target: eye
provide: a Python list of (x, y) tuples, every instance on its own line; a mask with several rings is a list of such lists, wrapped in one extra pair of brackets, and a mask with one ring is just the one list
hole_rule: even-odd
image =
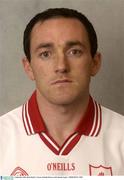
[(41, 59), (49, 59), (51, 56), (51, 52), (49, 51), (44, 51), (39, 54), (39, 55)]
[(69, 56), (80, 57), (83, 53), (84, 52), (80, 49), (75, 49), (77, 48), (69, 50), (68, 54)]

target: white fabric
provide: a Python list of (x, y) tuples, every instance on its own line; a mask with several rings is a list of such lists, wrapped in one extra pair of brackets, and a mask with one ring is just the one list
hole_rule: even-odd
[[(91, 136), (84, 136), (83, 134), (78, 142), (70, 152), (66, 155), (57, 155), (46, 146), (47, 145), (43, 142), (38, 134), (31, 135), (27, 135), (24, 126), (22, 119), (22, 106), (0, 117), (0, 175), (24, 175), (23, 170), (30, 176), (50, 176), (54, 175), (58, 176), (93, 175), (124, 175), (124, 117), (106, 108), (102, 107), (102, 126), (99, 134), (97, 137)], [(11, 173), (15, 170), (15, 173)]]

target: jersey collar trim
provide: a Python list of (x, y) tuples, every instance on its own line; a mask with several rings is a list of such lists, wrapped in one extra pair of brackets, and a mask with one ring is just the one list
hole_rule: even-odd
[[(35, 91), (30, 98), (23, 106), (22, 112), (22, 116), (24, 124), (25, 129), (27, 134), (30, 135), (37, 134), (35, 133), (47, 132), (43, 119), (39, 111), (39, 110), (36, 98), (36, 91)], [(81, 135), (92, 136), (96, 136), (99, 134), (101, 127), (101, 121), (102, 123), (101, 116), (101, 106), (97, 103), (90, 97), (88, 106), (84, 116), (80, 121), (80, 122), (75, 131), (76, 132)]]

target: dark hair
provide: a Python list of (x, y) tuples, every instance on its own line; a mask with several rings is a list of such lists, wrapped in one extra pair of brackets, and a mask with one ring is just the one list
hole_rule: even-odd
[(66, 8), (54, 8), (52, 9), (48, 9), (40, 13), (33, 17), (27, 25), (25, 31), (24, 30), (23, 45), (24, 51), (27, 58), (30, 62), (31, 57), (30, 52), (30, 42), (31, 32), (36, 23), (41, 22), (39, 21), (43, 22), (43, 21), (57, 17), (71, 18), (75, 18), (79, 20), (85, 27), (88, 34), (91, 50), (91, 54), (93, 58), (96, 53), (97, 49), (97, 36), (93, 26), (89, 20), (88, 20), (86, 16), (85, 16), (79, 12), (75, 10)]

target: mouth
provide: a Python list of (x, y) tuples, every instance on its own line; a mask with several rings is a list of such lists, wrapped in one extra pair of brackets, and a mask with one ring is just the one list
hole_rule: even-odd
[(67, 79), (59, 79), (61, 80), (57, 80), (51, 83), (52, 85), (63, 84), (72, 83), (72, 81)]

